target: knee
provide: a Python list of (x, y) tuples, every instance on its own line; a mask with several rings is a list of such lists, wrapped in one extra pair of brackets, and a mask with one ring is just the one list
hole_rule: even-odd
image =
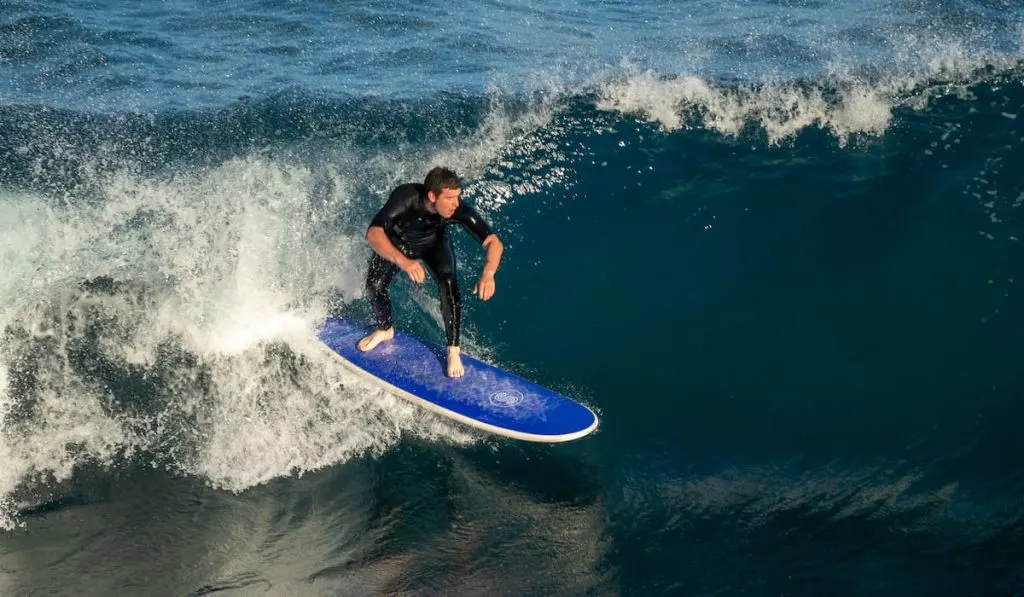
[(453, 263), (443, 262), (441, 263), (432, 264), (431, 272), (439, 284), (454, 284), (456, 280), (456, 275)]
[(446, 283), (456, 283), (456, 276), (454, 271), (451, 267), (446, 265), (438, 269), (437, 276), (440, 281)]
[(435, 277), (439, 286), (442, 290), (445, 290), (457, 299), (459, 296), (459, 291), (457, 279), (454, 271), (450, 268), (445, 267), (438, 270)]

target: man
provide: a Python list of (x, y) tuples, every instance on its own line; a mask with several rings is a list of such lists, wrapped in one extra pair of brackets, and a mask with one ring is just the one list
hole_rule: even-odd
[(370, 261), (366, 284), (375, 318), (375, 330), (358, 342), (358, 350), (369, 351), (382, 342), (392, 339), (394, 334), (388, 285), (399, 268), (418, 284), (424, 282), (424, 271), (418, 260), (422, 260), (437, 283), (447, 341), (447, 375), (460, 378), (464, 373), (459, 346), (461, 300), (456, 274), (456, 264), (448, 227), (454, 222), (462, 225), (487, 251), (482, 273), (473, 290), (481, 300), (489, 300), (495, 292), (495, 277), (504, 247), (488, 225), (473, 208), (460, 202), (461, 183), (455, 172), (443, 167), (434, 167), (427, 175), (423, 184), (409, 183), (398, 186), (370, 223), (365, 237), (374, 251)]

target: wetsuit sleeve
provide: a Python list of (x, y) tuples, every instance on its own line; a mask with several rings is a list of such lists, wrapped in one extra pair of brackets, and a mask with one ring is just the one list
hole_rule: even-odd
[(410, 192), (406, 187), (399, 187), (394, 190), (385, 204), (377, 213), (371, 221), (370, 226), (381, 226), (385, 231), (390, 232), (395, 222), (404, 213), (410, 209), (416, 196), (416, 192)]
[(472, 206), (461, 202), (453, 215), (452, 219), (463, 225), (470, 234), (474, 237), (477, 242), (482, 244), (485, 239), (493, 232), (490, 226)]

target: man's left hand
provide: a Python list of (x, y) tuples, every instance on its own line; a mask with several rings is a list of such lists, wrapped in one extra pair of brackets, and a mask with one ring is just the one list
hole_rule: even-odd
[(485, 301), (491, 298), (495, 291), (495, 282), (493, 274), (486, 272), (484, 272), (474, 287), (473, 292), (481, 299)]

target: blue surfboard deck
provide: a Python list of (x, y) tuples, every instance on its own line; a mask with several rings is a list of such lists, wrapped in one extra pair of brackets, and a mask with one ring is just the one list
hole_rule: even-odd
[(371, 377), (399, 395), (433, 411), (479, 429), (516, 439), (540, 442), (561, 442), (573, 440), (591, 433), (598, 426), (598, 418), (589, 408), (555, 392), (467, 355), (461, 355), (465, 373), (461, 378), (449, 378), (446, 374), (446, 351), (440, 347), (429, 345), (415, 337), (396, 331), (394, 338), (366, 352), (357, 350), (356, 344), (370, 329), (367, 325), (339, 318), (328, 318), (318, 331), (318, 337), (337, 356), (354, 371)]

